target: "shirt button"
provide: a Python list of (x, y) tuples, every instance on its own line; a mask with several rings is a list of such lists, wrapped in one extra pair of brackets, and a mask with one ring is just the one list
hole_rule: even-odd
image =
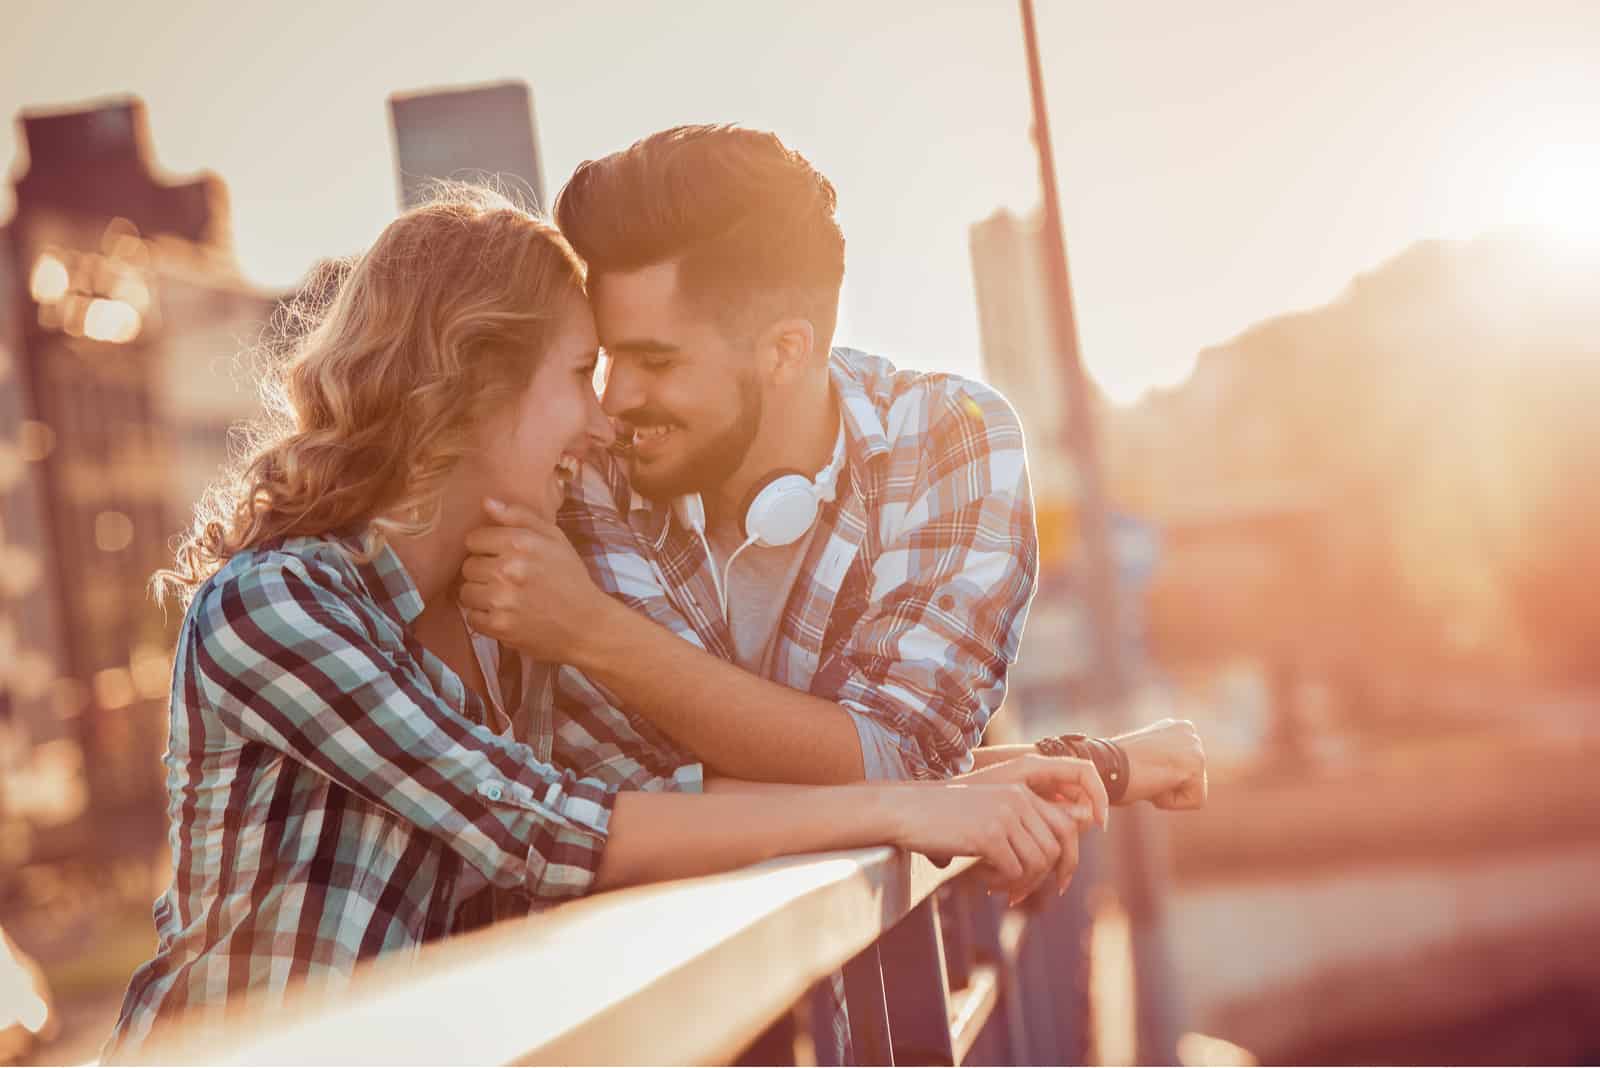
[(489, 782), (480, 785), (479, 792), (489, 800), (499, 802), (503, 797), (503, 789), (501, 784), (497, 782)]

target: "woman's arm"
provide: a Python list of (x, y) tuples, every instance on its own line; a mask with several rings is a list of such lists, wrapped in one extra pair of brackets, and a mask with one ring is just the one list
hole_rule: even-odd
[(373, 637), (380, 609), (351, 590), (334, 571), (292, 556), (273, 555), (210, 586), (194, 604), (184, 626), (192, 629), (183, 681), (185, 700), (209, 710), (238, 736), (265, 744), (437, 839), (499, 887), (521, 886), (538, 898), (570, 897), (588, 892), (605, 843), (616, 787), (541, 763), (531, 748), (508, 741), (463, 718)]
[(933, 855), (980, 857), (1015, 897), (1025, 896), (1053, 869), (1063, 888), (1077, 863), (1077, 835), (1080, 823), (1103, 821), (1106, 798), (1091, 764), (1083, 760), (1033, 756), (984, 773), (980, 780), (938, 783), (860, 784), (835, 787), (784, 787), (761, 783), (753, 792), (738, 789), (752, 784), (726, 783), (706, 795), (625, 792), (616, 799), (609, 838), (596, 881), (597, 889), (708, 874), (788, 854), (887, 844)]

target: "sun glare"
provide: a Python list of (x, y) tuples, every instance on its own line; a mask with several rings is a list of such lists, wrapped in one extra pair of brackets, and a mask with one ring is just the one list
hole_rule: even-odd
[(1506, 209), (1508, 221), (1535, 224), (1565, 239), (1589, 245), (1600, 245), (1600, 144), (1567, 144), (1549, 146), (1533, 156), (1507, 191)]

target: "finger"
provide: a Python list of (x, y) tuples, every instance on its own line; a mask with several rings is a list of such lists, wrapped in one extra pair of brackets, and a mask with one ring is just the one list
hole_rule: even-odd
[(1049, 798), (1053, 806), (1064, 810), (1067, 815), (1081, 825), (1098, 824), (1093, 807), (1086, 792), (1074, 786)]
[(1033, 833), (1022, 819), (1012, 822), (1008, 835), (1008, 839), (1022, 867), (1020, 875), (1011, 886), (1010, 903), (1014, 905), (1027, 897), (1042, 877), (1053, 865), (1054, 857), (1047, 858)]
[(550, 525), (550, 521), (540, 514), (525, 506), (506, 502), (495, 498), (484, 498), (484, 512), (496, 523), (507, 526), (535, 528)]
[(1107, 824), (1110, 805), (1106, 789), (1091, 761), (1071, 757), (1040, 757), (1043, 762), (1039, 774), (1048, 782), (1049, 788), (1037, 791), (1049, 797), (1076, 787), (1084, 793), (1094, 809), (1096, 822), (1104, 829)]
[(1078, 869), (1078, 826), (1075, 822), (1061, 839), (1061, 859), (1056, 860), (1056, 895), (1065, 894), (1074, 874)]
[(470, 610), (490, 611), (497, 606), (497, 590), (493, 585), (479, 582), (463, 582), (458, 593), (458, 599), (463, 606)]
[(1060, 853), (1056, 864), (1057, 886), (1058, 895), (1066, 889), (1079, 861), (1079, 825), (1069, 814), (1056, 805), (1045, 804), (1040, 815), (1050, 824), (1060, 848)]
[(538, 546), (537, 532), (533, 527), (491, 526), (477, 527), (466, 536), (466, 548), (469, 554), (490, 557), (532, 553)]
[(499, 639), (502, 635), (501, 629), (498, 625), (499, 617), (493, 610), (475, 608), (467, 608), (464, 613), (468, 624), (474, 632)]
[(1060, 856), (1061, 844), (1054, 828), (1042, 813), (1049, 805), (1031, 798), (1023, 820), (1023, 825), (1039, 848), (1043, 862), (1028, 888), (1028, 894), (1032, 894), (1056, 865)]
[(461, 567), (460, 574), (466, 582), (491, 583), (499, 576), (499, 564), (494, 556), (476, 555), (469, 555)]
[(1007, 886), (1014, 885), (1022, 876), (1023, 866), (1005, 833), (989, 835), (982, 846), (984, 860), (991, 866), (998, 877), (997, 883)]

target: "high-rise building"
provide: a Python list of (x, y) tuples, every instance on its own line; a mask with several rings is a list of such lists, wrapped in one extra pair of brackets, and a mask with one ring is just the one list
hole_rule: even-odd
[(28, 169), (15, 183), (16, 209), (0, 259), (0, 334), (7, 356), (0, 384), (0, 492), (7, 493), (0, 573), (16, 653), (6, 680), (17, 781), (44, 783), (64, 800), (55, 815), (66, 819), (87, 800), (98, 828), (116, 840), (121, 818), (158, 830), (160, 805), (143, 803), (158, 795), (175, 614), (162, 611), (146, 591), (151, 573), (171, 562), (170, 541), (183, 525), (200, 487), (214, 477), (223, 458), (226, 426), (254, 410), (254, 392), (232, 366), (241, 344), (258, 336), (274, 302), (240, 281), (229, 246), (226, 189), (215, 175), (169, 183), (153, 173), (143, 106), (124, 99), (82, 109), (22, 115)]
[(488, 182), (519, 200), (542, 209), (548, 209), (530, 88), (523, 82), (504, 82), (481, 86), (398, 94), (390, 97), (401, 205), (409, 208), (426, 198), (429, 182), (444, 179)]

